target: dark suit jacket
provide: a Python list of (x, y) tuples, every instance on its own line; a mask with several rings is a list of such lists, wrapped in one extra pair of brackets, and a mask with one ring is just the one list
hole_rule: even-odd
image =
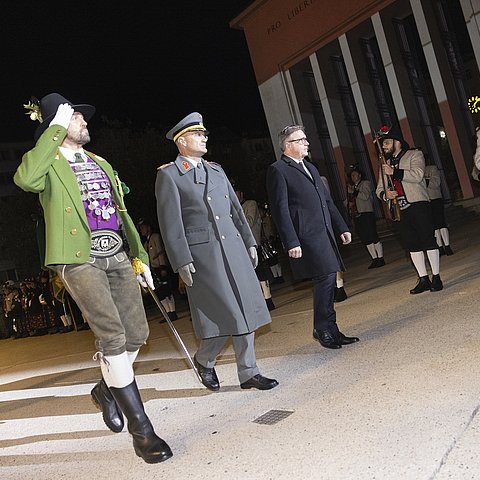
[(326, 189), (318, 171), (309, 161), (303, 161), (313, 177), (313, 181), (298, 163), (283, 154), (281, 159), (272, 164), (267, 171), (267, 189), (271, 211), (284, 247), (286, 251), (297, 246), (302, 247), (302, 257), (298, 259), (290, 259), (293, 274), (297, 278), (309, 278), (345, 270), (336, 241), (336, 237), (349, 230), (343, 218), (334, 204), (330, 195)]

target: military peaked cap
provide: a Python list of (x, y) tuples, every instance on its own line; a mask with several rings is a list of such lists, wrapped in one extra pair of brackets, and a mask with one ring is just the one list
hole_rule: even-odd
[(193, 112), (188, 115), (181, 120), (166, 134), (166, 138), (175, 142), (180, 136), (189, 131), (203, 131), (208, 133), (206, 129), (203, 124), (203, 120), (201, 114), (197, 112)]

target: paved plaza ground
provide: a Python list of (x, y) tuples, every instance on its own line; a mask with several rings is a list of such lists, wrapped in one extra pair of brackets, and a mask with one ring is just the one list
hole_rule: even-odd
[[(158, 434), (170, 444), (175, 456), (163, 463), (149, 466), (135, 455), (127, 429), (118, 435), (108, 431), (90, 398), (90, 390), (99, 378), (99, 368), (92, 360), (94, 349), (91, 331), (0, 341), (0, 478), (6, 480), (111, 479), (210, 479), (409, 480), (480, 479), (480, 328), (480, 252), (479, 247), (480, 221), (472, 216), (451, 228), (453, 256), (442, 257), (443, 291), (411, 296), (408, 291), (416, 284), (416, 274), (394, 236), (384, 239), (386, 267), (368, 271), (368, 252), (359, 243), (342, 249), (347, 266), (344, 285), (350, 298), (336, 306), (338, 323), (345, 334), (360, 336), (361, 342), (335, 351), (323, 348), (312, 339), (312, 291), (309, 282), (292, 283), (286, 273), (287, 283), (273, 288), (273, 298), (277, 308), (272, 313), (272, 323), (258, 332), (255, 345), (262, 374), (278, 379), (281, 385), (270, 391), (240, 390), (231, 343), (218, 361), (217, 371), (222, 386), (218, 393), (209, 392), (198, 381), (175, 344), (172, 334), (153, 309), (149, 309), (151, 334), (136, 363), (137, 380), (147, 410)], [(186, 303), (181, 306), (176, 326), (192, 355), (197, 347)], [(270, 411), (288, 412), (286, 418), (264, 424), (255, 421)]]

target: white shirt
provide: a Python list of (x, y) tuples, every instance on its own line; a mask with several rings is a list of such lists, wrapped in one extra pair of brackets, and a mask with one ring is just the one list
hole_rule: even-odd
[(311, 173), (306, 166), (303, 160), (304, 159), (296, 159), (292, 157), (287, 157), (290, 158), (298, 164), (302, 166), (304, 170), (310, 178), (312, 181), (313, 179), (313, 177)]
[(77, 151), (64, 147), (59, 147), (60, 150), (63, 156), (70, 162), (74, 162), (76, 161), (75, 156), (76, 153), (80, 153), (82, 157), (82, 158), (85, 162), (87, 160), (87, 156), (82, 147), (79, 151)]

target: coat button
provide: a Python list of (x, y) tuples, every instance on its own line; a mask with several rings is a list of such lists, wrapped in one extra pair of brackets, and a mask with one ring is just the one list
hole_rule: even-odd
[(223, 236), (222, 234), (221, 239), (224, 240), (225, 238), (224, 234)]
[(239, 237), (240, 237), (240, 233), (237, 233), (236, 236)]
[(70, 213), (72, 212), (72, 208), (70, 207), (66, 207), (65, 210), (66, 213)]
[(71, 235), (75, 235), (77, 234), (77, 230), (78, 229), (74, 228), (70, 231)]
[(220, 218), (217, 214), (215, 217), (216, 220), (219, 220)]
[(53, 139), (55, 141), (59, 140), (58, 139), (58, 136), (54, 136)]
[(81, 257), (82, 255), (81, 251), (77, 251), (75, 255), (77, 257)]
[(233, 215), (231, 214), (230, 213), (230, 217), (233, 218)]
[(210, 201), (212, 198), (209, 196), (206, 198)]
[(229, 195), (227, 194), (226, 193), (225, 198), (229, 198)]

